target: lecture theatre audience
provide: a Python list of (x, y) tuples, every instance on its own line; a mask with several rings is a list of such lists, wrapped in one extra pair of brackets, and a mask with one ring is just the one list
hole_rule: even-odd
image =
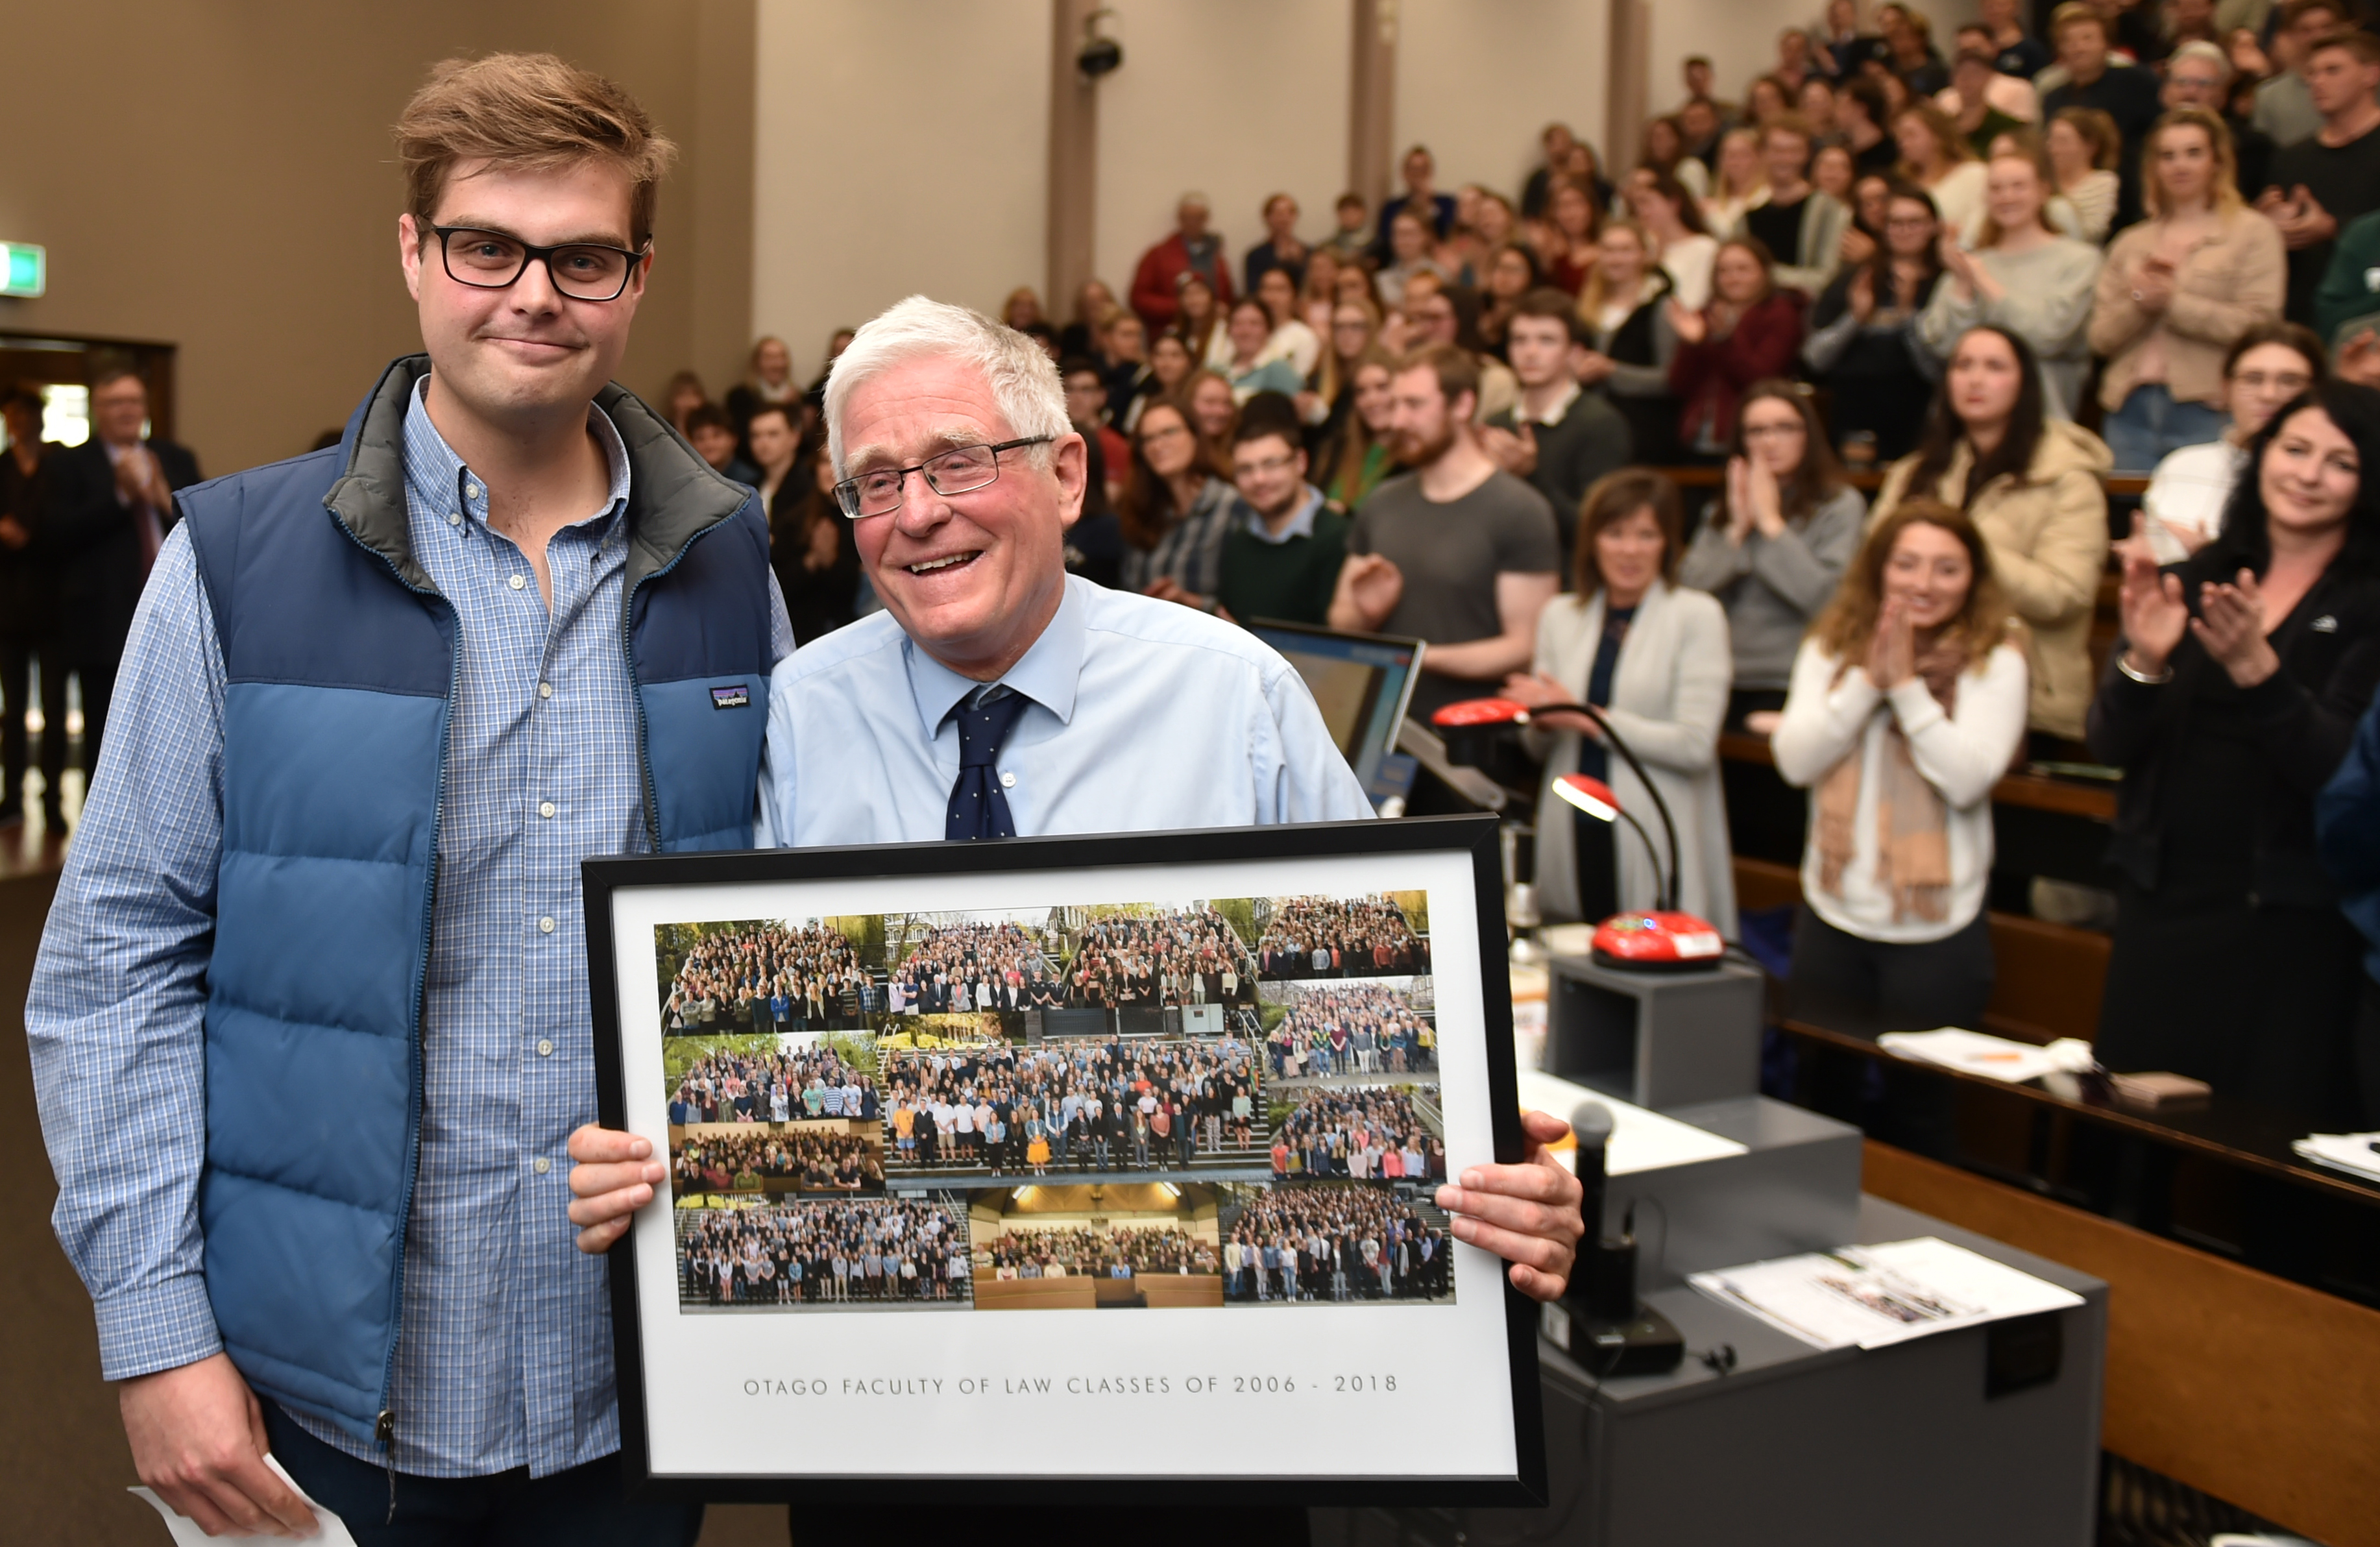
[(998, 1279), (1036, 1279), (1075, 1276), (1131, 1278), (1153, 1274), (1220, 1274), (1221, 1259), (1213, 1243), (1172, 1224), (1112, 1222), (1096, 1225), (1035, 1225), (1013, 1223), (976, 1255), (976, 1267)]
[(2323, 349), (2312, 333), (2293, 323), (2268, 323), (2250, 329), (2233, 343), (2223, 358), (2219, 403), (2228, 423), (2215, 439), (2172, 451), (2158, 462), (2142, 500), (2143, 534), (2159, 566), (2178, 564), (2208, 544), (2220, 530), (2234, 488), (2248, 461), (2248, 446), (2275, 414), (2327, 374)]
[(1943, 272), (1939, 225), (1930, 196), (1912, 184), (1894, 183), (1882, 189), (1882, 241), (1869, 241), (1867, 257), (1839, 271), (1815, 304), (1800, 361), (1831, 396), (1833, 433), (1847, 457), (1864, 468), (1897, 459), (1914, 447), (1934, 392), (1937, 365), (1919, 335), (1917, 327)]

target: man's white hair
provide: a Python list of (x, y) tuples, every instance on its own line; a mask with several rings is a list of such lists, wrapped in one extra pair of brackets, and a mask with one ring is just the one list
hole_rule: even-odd
[(2229, 57), (2220, 46), (2203, 39), (2193, 39), (2178, 47), (2168, 60), (2168, 67), (2183, 59), (2197, 58), (2208, 60), (2216, 66), (2220, 73), (2217, 88), (2228, 86), (2234, 68)]
[[(1062, 436), (1072, 432), (1056, 364), (1035, 340), (973, 310), (913, 294), (862, 325), (831, 369), (823, 398), (830, 458), (838, 478), (845, 476), (844, 420), (851, 396), (873, 376), (910, 359), (937, 356), (957, 359), (979, 369), (1012, 436)], [(1045, 445), (1029, 451), (1037, 465), (1048, 466), (1051, 448)]]

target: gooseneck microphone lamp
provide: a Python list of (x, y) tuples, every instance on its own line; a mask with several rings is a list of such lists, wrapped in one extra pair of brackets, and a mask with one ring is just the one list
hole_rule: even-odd
[(1626, 822), (1645, 844), (1655, 871), (1657, 906), (1651, 912), (1620, 912), (1599, 922), (1590, 941), (1594, 960), (1608, 968), (1648, 971), (1691, 970), (1712, 964), (1724, 954), (1724, 939), (1711, 923), (1677, 907), (1681, 859), (1675, 822), (1647, 769), (1597, 707), (1584, 703), (1548, 706), (1535, 713), (1508, 698), (1489, 698), (1459, 701), (1441, 708), (1431, 718), (1446, 743), (1451, 761), (1478, 764), (1497, 733), (1570, 714), (1586, 720), (1633, 771), (1650, 797), (1664, 831), (1665, 844), (1658, 849), (1643, 824), (1622, 809), (1617, 794), (1604, 782), (1577, 773), (1553, 779), (1552, 793), (1586, 818), (1608, 822)]

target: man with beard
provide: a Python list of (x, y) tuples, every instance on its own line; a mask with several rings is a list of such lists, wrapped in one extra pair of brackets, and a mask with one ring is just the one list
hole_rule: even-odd
[(1472, 428), (1479, 375), (1470, 355), (1440, 345), (1407, 357), (1392, 378), (1392, 429), (1399, 460), (1415, 469), (1382, 485), (1365, 502), (1348, 536), (1349, 552), (1329, 614), (1331, 627), (1422, 638), (1429, 642), (1425, 676), (1415, 688), (1412, 713), (1423, 717), (1447, 703), (1486, 694), (1532, 659), (1538, 614), (1559, 588), (1560, 554), (1556, 518), (1543, 494), (1495, 465)]

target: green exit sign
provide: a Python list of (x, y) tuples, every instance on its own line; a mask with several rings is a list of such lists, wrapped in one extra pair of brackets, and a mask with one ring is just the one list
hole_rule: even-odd
[(39, 245), (17, 242), (0, 242), (0, 296), (33, 298), (43, 295), (46, 287), (46, 250)]

